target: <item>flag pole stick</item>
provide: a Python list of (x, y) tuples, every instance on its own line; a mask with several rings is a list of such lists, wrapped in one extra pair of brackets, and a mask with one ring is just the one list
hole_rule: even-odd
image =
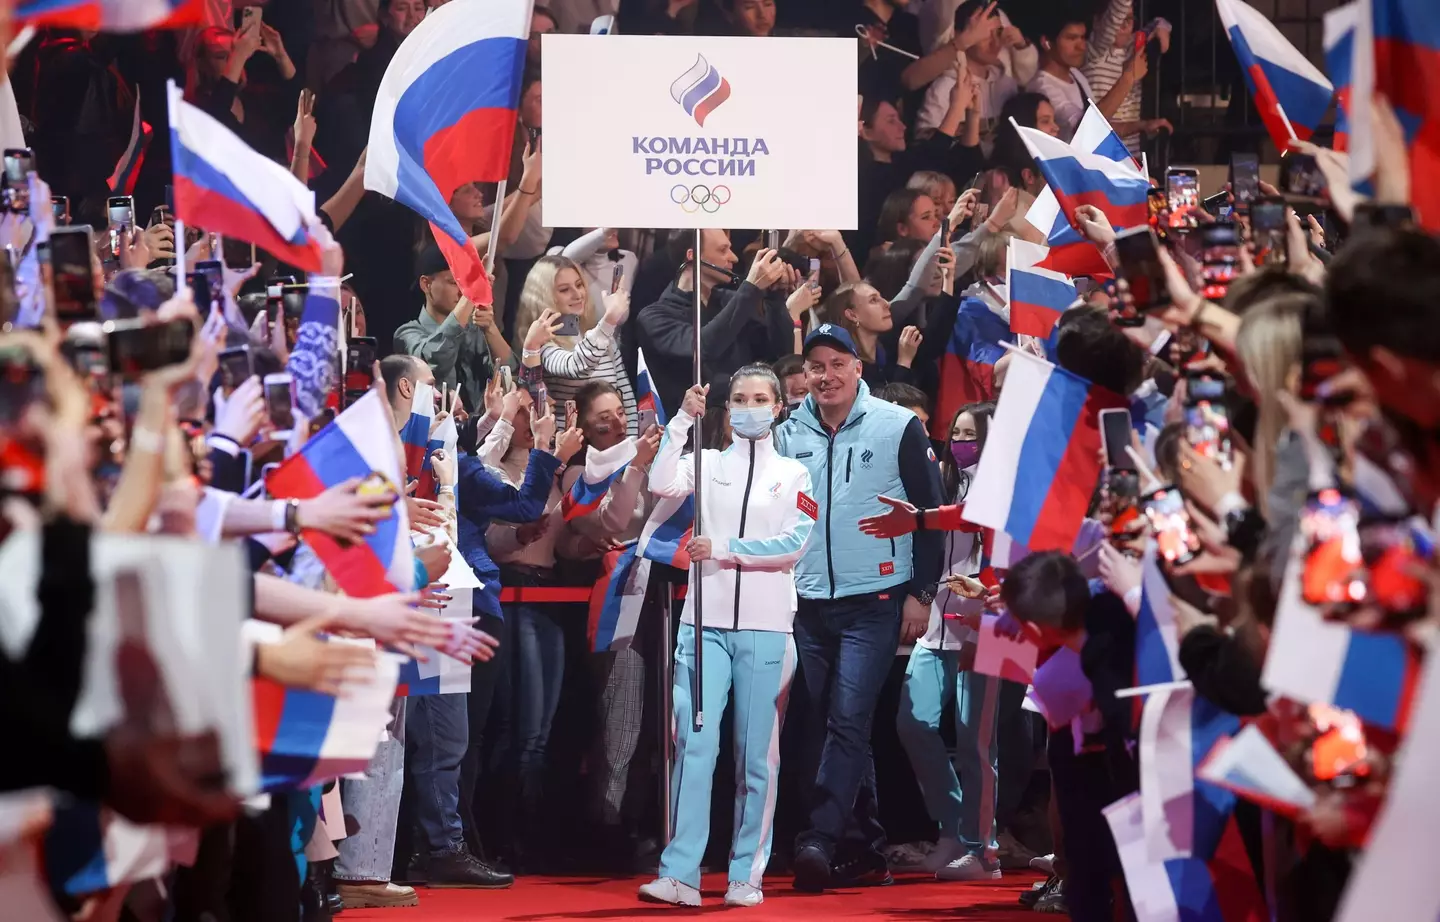
[[(692, 673), (693, 730), (699, 732), (704, 726), (703, 695), (703, 619), (702, 588), (698, 562), (691, 561), (691, 573), (694, 577), (689, 583), (694, 594), (693, 617), (694, 641), (694, 667)], [(696, 387), (703, 385), (701, 342), (702, 318), (701, 269), (702, 229), (696, 227), (694, 234), (693, 294), (694, 300), (694, 341), (693, 368)], [(694, 449), (694, 515), (693, 536), (702, 536), (702, 481), (701, 463), (703, 440), (701, 429), (697, 427), (692, 430)]]
[[(1282, 105), (1277, 101), (1275, 105), (1276, 110), (1285, 126), (1287, 132), (1291, 140), (1299, 140), (1291, 122), (1285, 112)], [(1283, 154), (1287, 151), (1280, 151)]]
[(497, 182), (495, 202), (493, 206), (489, 240), (484, 263), (487, 273), (493, 276), (504, 203), (508, 183), (508, 179), (502, 179)]
[(185, 259), (186, 254), (184, 242), (185, 238), (185, 224), (177, 216), (173, 226), (175, 254), (176, 284), (177, 293), (184, 285), (186, 268)]

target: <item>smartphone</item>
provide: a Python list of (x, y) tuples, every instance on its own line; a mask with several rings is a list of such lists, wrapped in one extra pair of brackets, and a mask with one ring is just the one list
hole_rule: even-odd
[(4, 193), (6, 205), (11, 212), (24, 213), (29, 210), (29, 190), (28, 174), (34, 170), (34, 154), (29, 148), (4, 149)]
[(279, 462), (263, 464), (260, 470), (260, 480), (262, 484), (262, 498), (269, 499), (273, 498), (268, 488), (268, 482), (272, 473), (279, 467)]
[(70, 201), (68, 196), (60, 195), (56, 195), (52, 197), (52, 210), (57, 226), (68, 226), (71, 220), (70, 207)]
[(1296, 151), (1287, 151), (1281, 158), (1278, 187), (1281, 196), (1291, 205), (1300, 206), (1308, 213), (1329, 204), (1328, 184), (1313, 155)]
[(555, 335), (572, 337), (580, 335), (580, 314), (562, 314), (559, 320), (560, 326)]
[(1169, 215), (1167, 225), (1170, 229), (1185, 230), (1196, 227), (1198, 222), (1195, 212), (1200, 200), (1198, 170), (1191, 168), (1172, 168), (1166, 170), (1166, 200)]
[(0, 259), (0, 330), (13, 322), (19, 310), (19, 303), (15, 285), (15, 263), (13, 259), (14, 253), (13, 248), (7, 247)]
[(342, 397), (345, 406), (362, 397), (370, 388), (374, 380), (373, 373), (377, 352), (377, 342), (374, 337), (352, 337), (347, 340), (346, 370)]
[(208, 291), (208, 300), (195, 302), (198, 310), (204, 315), (207, 310), (214, 306), (223, 299), (224, 283), (224, 265), (220, 260), (213, 259), (195, 262), (194, 267), (195, 274), (202, 275), (207, 283)]
[(29, 405), (45, 395), (45, 383), (43, 369), (35, 363), (27, 350), (13, 347), (0, 348), (0, 426), (11, 426), (17, 423)]
[(79, 321), (93, 321), (99, 319), (93, 264), (93, 242), (92, 229), (87, 225), (53, 229), (49, 241), (49, 254), (52, 270), (55, 311), (57, 319), (62, 323), (71, 323)]
[(132, 230), (134, 226), (134, 209), (132, 196), (114, 196), (107, 199), (107, 210), (110, 238), (110, 248), (112, 257), (119, 258), (120, 234), (122, 230)]
[(1251, 210), (1251, 222), (1252, 238), (1256, 247), (1258, 263), (1268, 265), (1279, 265), (1287, 262), (1286, 238), (1287, 234), (1287, 204), (1284, 198), (1277, 196), (1266, 196), (1254, 201)]
[(287, 284), (282, 287), (280, 298), (283, 314), (287, 348), (293, 349), (298, 335), (298, 328), (304, 312), (305, 302), (308, 295), (308, 286), (299, 284)]
[(287, 372), (266, 375), (263, 381), (263, 394), (268, 417), (275, 428), (274, 436), (282, 439), (286, 438), (295, 425), (292, 391), (292, 376)]
[(1299, 529), (1307, 548), (1301, 579), (1302, 598), (1311, 605), (1358, 604), (1365, 596), (1363, 583), (1355, 578), (1361, 565), (1359, 533), (1360, 505), (1356, 498), (1336, 488), (1327, 488), (1310, 494), (1299, 516)]
[(1318, 734), (1312, 742), (1309, 755), (1311, 774), (1316, 781), (1331, 782), (1348, 775), (1360, 777), (1369, 775), (1368, 746), (1361, 721), (1354, 712), (1320, 704), (1313, 704), (1308, 707), (1309, 716)]
[(610, 289), (610, 293), (614, 294), (615, 292), (619, 291), (623, 280), (624, 274), (623, 266), (617, 262), (612, 269), (612, 275)]
[[(1153, 230), (1147, 226), (1139, 226), (1116, 233), (1115, 244), (1119, 265), (1117, 272), (1127, 283), (1136, 311), (1140, 313), (1169, 305), (1170, 301), (1164, 269), (1159, 257), (1159, 242)], [(1143, 317), (1137, 322), (1128, 322), (1122, 325), (1142, 325)]]
[(1202, 253), (1201, 257), (1203, 282), (1201, 294), (1208, 300), (1219, 304), (1225, 297), (1229, 286), (1238, 273), (1240, 237), (1235, 224), (1227, 222), (1217, 222), (1201, 229)]
[(1253, 153), (1234, 153), (1231, 158), (1230, 171), (1230, 185), (1235, 207), (1243, 213), (1259, 198), (1259, 164), (1258, 155)]
[(147, 323), (142, 320), (107, 321), (101, 326), (106, 338), (110, 371), (124, 378), (132, 380), (142, 374), (182, 363), (189, 358), (195, 329), (190, 320), (182, 318), (163, 323)]
[(232, 269), (241, 270), (250, 268), (255, 263), (255, 244), (228, 237), (222, 237), (220, 251), (224, 265)]
[(949, 216), (947, 215), (941, 218), (940, 229), (940, 236), (941, 246), (945, 246), (949, 244), (951, 235), (951, 225)]
[(764, 244), (766, 248), (773, 250), (778, 250), (780, 243), (780, 231), (771, 229), (764, 232)]
[(222, 350), (218, 357), (220, 381), (222, 389), (226, 395), (254, 375), (251, 351), (247, 345)]
[(253, 21), (258, 21), (262, 19), (263, 7), (255, 6), (247, 6), (235, 11), (233, 15), (234, 28), (238, 31), (248, 25)]
[(1200, 454), (1215, 461), (1228, 471), (1233, 463), (1229, 411), (1226, 399), (1226, 381), (1212, 372), (1186, 372), (1186, 397), (1184, 408), (1187, 442)]
[(515, 389), (515, 385), (512, 368), (505, 366), (501, 366), (498, 371), (501, 383), (501, 391), (502, 395), (512, 393)]
[(1191, 525), (1181, 492), (1172, 486), (1167, 486), (1155, 490), (1142, 498), (1142, 505), (1155, 537), (1159, 551), (1165, 560), (1172, 564), (1183, 564), (1192, 560), (1199, 554), (1200, 542)]
[(573, 428), (577, 425), (578, 415), (577, 403), (573, 400), (565, 400), (565, 429)]
[(1099, 412), (1102, 445), (1104, 449), (1107, 467), (1113, 469), (1136, 470), (1136, 466), (1127, 449), (1132, 445), (1132, 425), (1130, 411), (1125, 408), (1104, 409)]

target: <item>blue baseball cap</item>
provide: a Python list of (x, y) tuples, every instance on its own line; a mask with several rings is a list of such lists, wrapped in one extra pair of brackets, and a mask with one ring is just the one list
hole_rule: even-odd
[(827, 345), (844, 351), (858, 358), (858, 351), (853, 339), (847, 330), (837, 324), (825, 323), (811, 331), (804, 341), (802, 354), (807, 356), (811, 349), (818, 345)]

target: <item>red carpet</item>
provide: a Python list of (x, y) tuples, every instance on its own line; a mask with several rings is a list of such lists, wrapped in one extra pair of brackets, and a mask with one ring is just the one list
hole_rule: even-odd
[(820, 896), (795, 893), (786, 878), (767, 879), (766, 901), (758, 908), (732, 910), (723, 905), (724, 879), (719, 875), (705, 877), (703, 893), (705, 905), (699, 910), (641, 904), (634, 895), (643, 878), (620, 880), (581, 877), (559, 878), (529, 877), (520, 879), (512, 889), (501, 891), (421, 890), (419, 908), (347, 910), (338, 918), (343, 922), (464, 922), (510, 920), (514, 922), (548, 922), (552, 920), (629, 920), (732, 912), (745, 922), (791, 922), (798, 918), (865, 918), (882, 922), (919, 922), (923, 920), (982, 920), (990, 922), (1035, 922), (1039, 917), (1017, 904), (1018, 896), (1040, 877), (1016, 872), (993, 884), (936, 882), (932, 877), (899, 876), (893, 886), (832, 892)]

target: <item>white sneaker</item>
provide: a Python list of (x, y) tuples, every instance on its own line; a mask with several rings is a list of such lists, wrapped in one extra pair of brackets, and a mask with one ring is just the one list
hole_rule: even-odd
[(1054, 854), (1050, 854), (1033, 858), (1029, 862), (1030, 868), (1041, 872), (1049, 876), (1054, 875)]
[(920, 865), (920, 869), (926, 873), (935, 874), (951, 863), (963, 857), (966, 853), (963, 844), (957, 840), (946, 837), (942, 837)]
[(997, 837), (997, 849), (995, 855), (1003, 869), (1012, 870), (1023, 870), (1028, 868), (1032, 860), (1036, 857), (1035, 853), (1022, 844), (1008, 831), (1001, 831)]
[(977, 855), (966, 855), (951, 862), (936, 872), (936, 878), (945, 881), (975, 881), (1000, 879), (1002, 875), (998, 862), (990, 865), (986, 864), (983, 858)]
[(724, 900), (726, 906), (745, 907), (751, 907), (759, 905), (764, 901), (763, 892), (758, 888), (746, 882), (740, 881), (730, 881)]
[(666, 877), (658, 879), (639, 888), (639, 898), (643, 901), (669, 904), (678, 906), (697, 907), (701, 905), (700, 893), (697, 889), (675, 879)]

